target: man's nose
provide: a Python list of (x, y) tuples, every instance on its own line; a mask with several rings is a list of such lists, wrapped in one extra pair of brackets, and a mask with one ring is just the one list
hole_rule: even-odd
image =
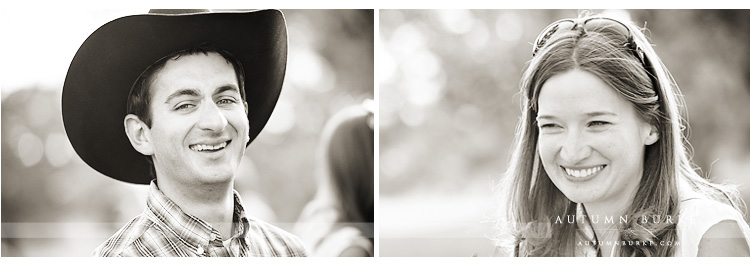
[(566, 135), (563, 141), (562, 146), (560, 152), (560, 157), (565, 164), (575, 164), (589, 157), (592, 149), (590, 145), (584, 135), (579, 132), (571, 131), (566, 134)]
[(222, 131), (227, 125), (227, 120), (224, 114), (220, 108), (213, 102), (209, 102), (209, 104), (205, 104), (202, 109), (200, 119), (197, 126), (201, 129), (216, 131)]

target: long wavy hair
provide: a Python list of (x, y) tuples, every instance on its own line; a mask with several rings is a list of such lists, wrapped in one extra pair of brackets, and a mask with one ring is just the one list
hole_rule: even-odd
[[(323, 129), (319, 145), (316, 152), (316, 175), (318, 183), (318, 189), (314, 198), (305, 208), (300, 218), (303, 222), (297, 230), (303, 238), (309, 241), (309, 246), (316, 252), (329, 236), (338, 229), (345, 227), (355, 227), (370, 243), (374, 243), (374, 136), (373, 113), (367, 104), (348, 106), (338, 112), (328, 120)], [(373, 254), (373, 250), (369, 250), (369, 254)]]
[(324, 136), (322, 153), (321, 157), (326, 159), (323, 167), (328, 178), (327, 184), (340, 205), (340, 216), (338, 222), (355, 223), (366, 223), (371, 225), (374, 221), (374, 181), (373, 177), (374, 137), (374, 132), (372, 124), (372, 113), (361, 106), (353, 106), (345, 109), (336, 114), (326, 125), (323, 131)]
[[(576, 214), (577, 204), (569, 200), (550, 180), (541, 162), (538, 151), (539, 130), (536, 123), (540, 88), (550, 77), (575, 69), (583, 70), (597, 76), (632, 104), (641, 118), (658, 128), (659, 140), (645, 148), (643, 175), (633, 202), (623, 215), (630, 217), (660, 217), (663, 221), (645, 223), (640, 219), (631, 219), (625, 224), (620, 224), (620, 241), (677, 241), (676, 220), (668, 224), (664, 220), (667, 216), (678, 217), (679, 205), (678, 184), (684, 181), (690, 188), (711, 198), (731, 205), (740, 210), (744, 210), (744, 204), (733, 187), (711, 183), (699, 175), (691, 162), (691, 148), (682, 132), (687, 129), (685, 104), (677, 84), (640, 29), (631, 23), (611, 18), (622, 23), (631, 32), (633, 44), (642, 50), (642, 57), (634, 52), (634, 48), (623, 44), (628, 42), (628, 36), (607, 27), (593, 28), (577, 27), (556, 33), (547, 40), (528, 63), (520, 83), (522, 114), (516, 129), (514, 148), (507, 171), (498, 187), (498, 196), (502, 198), (506, 213), (501, 213), (498, 225), (501, 232), (501, 239), (509, 240), (498, 244), (517, 256), (574, 256), (578, 229), (575, 223), (554, 223), (556, 218)], [(647, 245), (633, 246), (621, 245), (618, 253), (622, 256), (672, 256), (675, 248), (665, 245)], [(592, 16), (584, 15), (576, 20), (582, 21)]]

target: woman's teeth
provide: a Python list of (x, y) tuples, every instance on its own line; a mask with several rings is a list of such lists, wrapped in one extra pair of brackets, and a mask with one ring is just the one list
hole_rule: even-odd
[(566, 173), (571, 176), (578, 178), (581, 178), (590, 176), (595, 174), (602, 170), (605, 166), (599, 166), (591, 168), (575, 170), (566, 168), (563, 167)]

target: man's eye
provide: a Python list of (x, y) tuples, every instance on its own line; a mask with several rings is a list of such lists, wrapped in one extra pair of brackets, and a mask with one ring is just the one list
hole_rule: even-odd
[(175, 107), (175, 110), (181, 110), (193, 107), (195, 105), (186, 103), (185, 104), (181, 104)]
[(233, 99), (229, 98), (224, 98), (226, 99), (222, 99), (218, 101), (217, 100), (217, 104), (223, 105), (224, 104), (232, 104), (237, 102)]

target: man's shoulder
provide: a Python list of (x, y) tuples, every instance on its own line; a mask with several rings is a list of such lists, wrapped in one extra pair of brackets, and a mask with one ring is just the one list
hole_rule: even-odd
[(247, 237), (256, 244), (265, 244), (269, 250), (264, 251), (272, 254), (265, 254), (265, 255), (298, 257), (303, 256), (307, 256), (307, 252), (305, 246), (299, 237), (290, 233), (283, 229), (256, 218), (251, 217), (247, 217), (250, 228)]
[(126, 251), (133, 247), (133, 245), (139, 241), (149, 230), (158, 230), (154, 225), (156, 224), (145, 215), (141, 214), (132, 219), (101, 245), (95, 249), (92, 256), (103, 257), (116, 257), (125, 255)]

